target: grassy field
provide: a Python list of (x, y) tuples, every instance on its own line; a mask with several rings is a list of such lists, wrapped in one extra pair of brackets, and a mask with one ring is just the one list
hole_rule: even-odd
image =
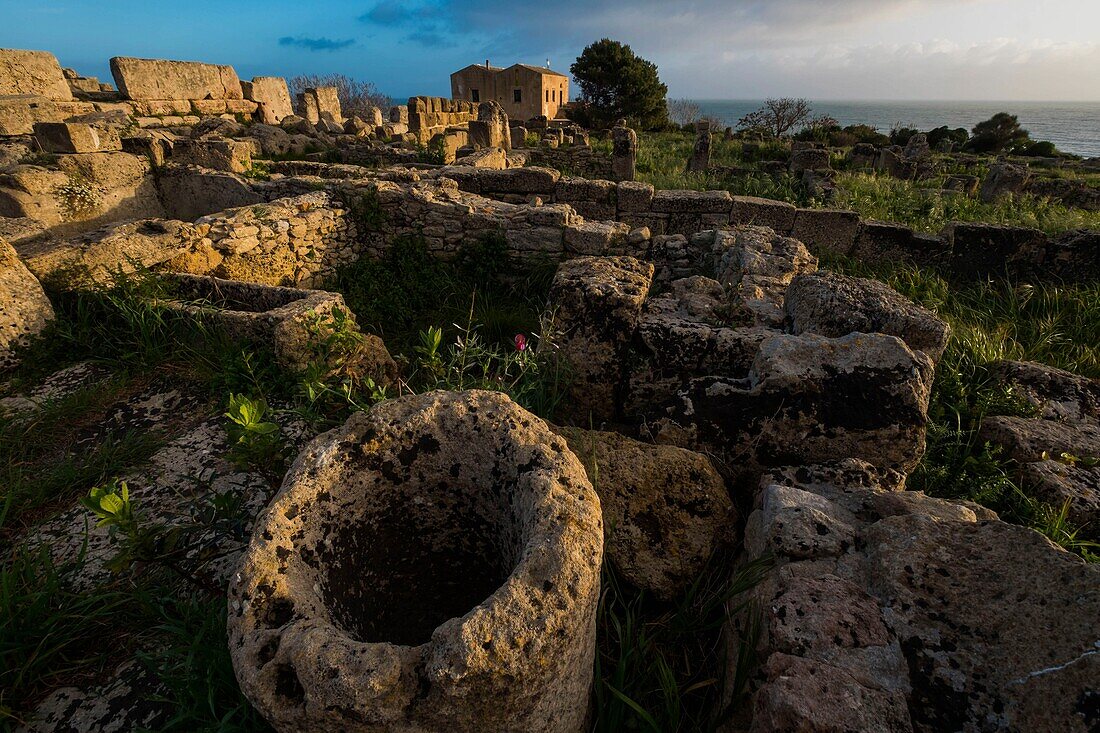
[[(826, 205), (858, 211), (862, 218), (898, 222), (922, 232), (936, 233), (952, 221), (975, 221), (1036, 228), (1051, 233), (1081, 228), (1100, 228), (1100, 212), (1071, 208), (1045, 198), (1028, 195), (1007, 198), (992, 204), (982, 203), (975, 198), (942, 191), (944, 175), (918, 182), (840, 169), (835, 180), (839, 190), (836, 200)], [(693, 148), (693, 137), (685, 133), (640, 133), (639, 137), (638, 178), (663, 189), (727, 190), (736, 195), (751, 195), (785, 201), (803, 207), (826, 206), (825, 202), (813, 199), (799, 181), (788, 175), (770, 176), (759, 171), (760, 161), (783, 159), (786, 154), (778, 145), (764, 144), (747, 156), (743, 142), (737, 140), (725, 141), (720, 134), (712, 138), (711, 166), (740, 168), (748, 172), (733, 177), (715, 172), (688, 175), (684, 168)], [(1084, 180), (1090, 185), (1100, 185), (1100, 175), (1068, 172), (1043, 171), (1041, 175), (1056, 175)], [(836, 159), (834, 165), (843, 166), (843, 160)], [(984, 168), (973, 172), (980, 175)]]

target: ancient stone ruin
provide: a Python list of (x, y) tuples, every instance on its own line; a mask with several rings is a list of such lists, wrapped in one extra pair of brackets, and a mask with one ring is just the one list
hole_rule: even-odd
[[(240, 691), (278, 731), (584, 731), (593, 721), (598, 608), (609, 572), (657, 604), (677, 605), (715, 562), (725, 579), (748, 567), (761, 568), (756, 584), (724, 602), (728, 612), (712, 643), (722, 653), (722, 731), (1096, 731), (1100, 721), (1100, 569), (982, 506), (906, 490), (906, 478), (924, 456), (933, 381), (951, 333), (943, 319), (880, 282), (819, 269), (826, 256), (950, 265), (965, 279), (1003, 272), (1084, 280), (1096, 274), (1095, 232), (1054, 237), (1020, 228), (958, 223), (937, 237), (830, 208), (805, 208), (727, 191), (658, 190), (638, 178), (638, 134), (623, 122), (606, 132), (610, 153), (594, 151), (589, 132), (566, 120), (510, 120), (500, 104), (424, 97), (347, 118), (334, 87), (309, 88), (292, 100), (285, 80), (264, 76), (244, 82), (224, 64), (112, 58), (116, 89), (64, 71), (50, 53), (2, 50), (0, 59), (0, 366), (14, 366), (55, 318), (54, 304), (147, 273), (167, 289), (147, 298), (234, 341), (271, 349), (277, 368), (317, 380), (339, 371), (368, 378), (382, 396), (323, 427), (272, 405), (289, 469), (239, 465), (222, 414), (165, 373), (113, 406), (105, 422), (140, 431), (172, 420), (179, 430), (144, 463), (121, 474), (142, 511), (171, 527), (185, 526), (196, 502), (233, 493), (244, 518), (176, 565), (228, 596), (228, 646)], [(542, 314), (568, 387), (551, 415), (537, 416), (503, 393), (474, 389), (413, 393), (406, 383), (410, 363), (352, 313), (337, 285), (350, 266), (386, 258), (400, 242), (415, 238), (433, 261), (453, 262), (490, 238), (513, 273), (554, 272)], [(1017, 470), (1094, 534), (1100, 523), (1100, 467), (1051, 459), (1060, 450), (1100, 454), (1100, 390), (1095, 381), (1028, 362), (1002, 362), (992, 372), (1036, 409), (1034, 417), (989, 418), (981, 435), (1013, 456)], [(169, 718), (156, 685), (131, 659), (104, 677), (44, 690), (24, 730), (154, 730)], [(18, 541), (60, 560), (83, 558), (82, 589), (110, 579), (118, 537), (74, 503), (22, 529)], [(107, 382), (101, 367), (87, 362), (62, 368), (0, 400), (5, 420), (27, 420), (65, 395)], [(860, 152), (862, 163), (914, 178), (928, 162), (927, 142)], [(827, 182), (828, 150), (793, 149), (785, 168)], [(700, 124), (688, 171), (708, 171), (712, 129)], [(1005, 189), (1020, 173), (1004, 168), (982, 190)], [(735, 685), (742, 659), (757, 661)]]

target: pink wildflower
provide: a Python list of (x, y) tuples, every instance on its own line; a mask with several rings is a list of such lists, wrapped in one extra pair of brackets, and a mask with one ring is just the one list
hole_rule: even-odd
[(527, 347), (527, 341), (525, 336), (521, 333), (515, 335), (514, 339), (514, 343), (515, 347), (518, 351), (525, 351)]

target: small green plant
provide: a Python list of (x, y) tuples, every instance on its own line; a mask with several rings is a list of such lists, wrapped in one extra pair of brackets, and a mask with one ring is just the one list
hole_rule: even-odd
[(435, 136), (427, 145), (417, 144), (417, 162), (427, 164), (443, 165), (446, 161), (445, 144), (442, 136)]
[(357, 195), (351, 195), (349, 199), (349, 208), (359, 228), (360, 236), (381, 230), (387, 222), (387, 218), (375, 191), (369, 189)]
[(249, 466), (261, 467), (270, 465), (271, 461), (279, 457), (282, 447), (281, 433), (278, 424), (263, 420), (269, 407), (263, 398), (253, 399), (241, 394), (231, 394), (227, 410), (224, 414), (228, 419), (227, 428), (232, 452), (238, 463)]

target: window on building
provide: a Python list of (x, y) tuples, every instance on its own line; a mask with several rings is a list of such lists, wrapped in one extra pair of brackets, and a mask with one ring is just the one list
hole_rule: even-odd
[(522, 103), (522, 98), (521, 89), (514, 89), (513, 94), (513, 103)]
[(551, 101), (550, 100), (550, 94), (549, 90), (546, 90), (545, 95), (546, 95), (545, 100), (547, 102)]
[(480, 98), (479, 89), (471, 89), (471, 101), (476, 102), (480, 102)]

